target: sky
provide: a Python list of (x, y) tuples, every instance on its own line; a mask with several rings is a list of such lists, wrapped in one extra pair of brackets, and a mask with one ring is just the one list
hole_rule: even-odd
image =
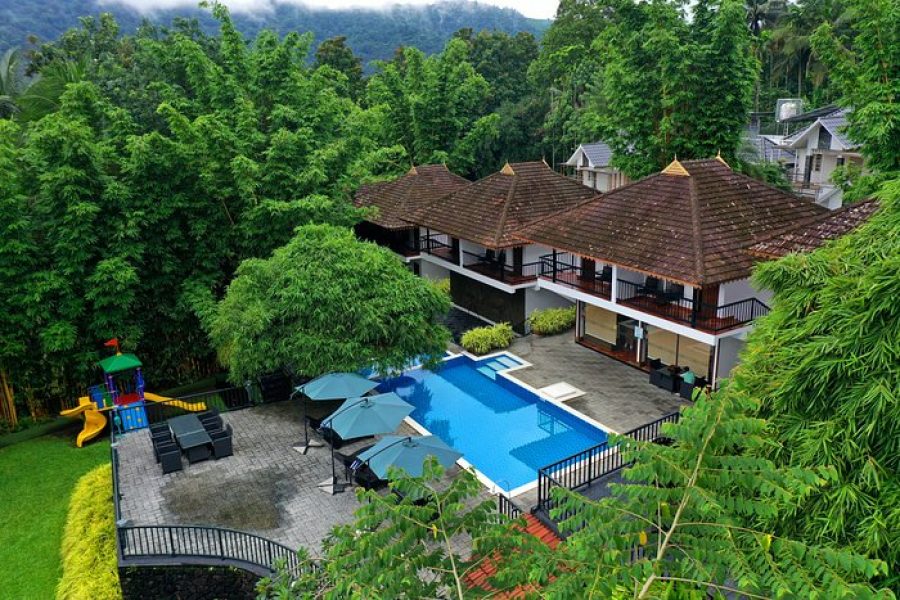
[[(443, 0), (283, 0), (222, 0), (234, 12), (253, 13), (270, 10), (274, 2), (304, 4), (315, 7), (337, 9), (360, 7), (371, 8), (379, 8), (394, 4), (439, 4)], [(515, 9), (527, 17), (547, 19), (553, 17), (559, 0), (478, 0), (480, 3)], [(182, 6), (196, 7), (198, 0), (101, 0), (101, 4), (115, 2), (131, 6), (143, 12), (151, 12), (155, 9), (164, 9)]]

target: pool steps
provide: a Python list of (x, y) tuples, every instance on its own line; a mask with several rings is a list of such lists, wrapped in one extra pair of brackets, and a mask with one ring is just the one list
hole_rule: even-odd
[(492, 359), (491, 359), (483, 365), (477, 368), (477, 371), (491, 379), (496, 381), (496, 373), (499, 371), (508, 369), (513, 367), (520, 366), (519, 362), (506, 356), (498, 356)]

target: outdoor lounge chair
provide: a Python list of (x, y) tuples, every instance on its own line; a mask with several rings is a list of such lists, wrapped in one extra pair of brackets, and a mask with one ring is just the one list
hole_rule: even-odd
[(679, 393), (682, 398), (689, 400), (693, 400), (693, 391), (697, 388), (702, 389), (706, 387), (707, 383), (704, 377), (697, 377), (694, 383), (690, 384), (682, 381), (679, 389)]
[(174, 441), (171, 438), (167, 440), (158, 440), (153, 443), (154, 453), (157, 462), (160, 462), (160, 456), (161, 454), (170, 450), (173, 448), (180, 452), (180, 449)]
[(225, 430), (216, 431), (211, 433), (210, 436), (212, 439), (212, 453), (215, 459), (219, 459), (225, 457), (233, 455), (232, 432), (231, 426), (229, 424)]
[(217, 430), (222, 429), (223, 423), (222, 418), (218, 415), (209, 415), (205, 417), (201, 417), (200, 420), (205, 430), (209, 432)]
[(638, 293), (643, 295), (655, 297), (661, 292), (661, 283), (659, 279), (651, 276), (647, 276), (643, 285), (638, 287)]
[(354, 481), (360, 486), (367, 490), (376, 490), (387, 486), (388, 480), (379, 478), (367, 465), (363, 464), (354, 471)]
[(607, 265), (603, 267), (602, 271), (598, 279), (602, 282), (612, 282), (612, 267)]
[(154, 423), (149, 426), (149, 433), (152, 438), (157, 436), (157, 434), (165, 433), (169, 433), (169, 427), (167, 423), (163, 422), (161, 423)]
[(159, 454), (159, 461), (161, 464), (163, 474), (166, 474), (182, 470), (183, 466), (181, 452), (179, 448), (173, 444), (172, 446), (167, 448)]
[(335, 456), (344, 466), (347, 474), (345, 479), (350, 480), (351, 474), (351, 467), (356, 460), (359, 454), (371, 448), (375, 444), (370, 444), (350, 453), (335, 452)]
[(203, 444), (205, 445), (195, 446), (187, 449), (185, 452), (189, 463), (193, 464), (193, 463), (209, 459), (211, 455), (209, 444)]

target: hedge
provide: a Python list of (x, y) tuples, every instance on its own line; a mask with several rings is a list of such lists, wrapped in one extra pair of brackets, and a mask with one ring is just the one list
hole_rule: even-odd
[(530, 326), (532, 332), (538, 335), (551, 335), (561, 333), (574, 327), (576, 318), (576, 308), (573, 304), (571, 307), (561, 308), (551, 308), (533, 311), (529, 319)]
[(122, 598), (118, 576), (115, 526), (112, 501), (111, 466), (107, 464), (97, 467), (82, 477), (75, 486), (70, 502), (61, 546), (62, 564), (62, 576), (57, 586), (56, 600), (118, 600)]
[(485, 354), (493, 350), (502, 349), (508, 347), (514, 338), (514, 334), (510, 323), (500, 323), (495, 325), (487, 327), (480, 327), (472, 329), (464, 333), (461, 339), (461, 345), (469, 352), (478, 355)]

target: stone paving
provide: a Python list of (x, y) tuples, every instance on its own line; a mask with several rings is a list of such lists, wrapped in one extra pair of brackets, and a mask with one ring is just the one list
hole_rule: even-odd
[[(315, 552), (320, 549), (322, 540), (334, 525), (351, 521), (354, 510), (359, 506), (352, 488), (341, 494), (331, 496), (319, 490), (317, 484), (331, 475), (329, 448), (311, 448), (305, 456), (290, 447), (302, 439), (301, 413), (297, 402), (280, 402), (223, 414), (223, 420), (233, 426), (234, 455), (218, 460), (211, 460), (185, 465), (183, 471), (164, 475), (155, 461), (149, 436), (145, 429), (120, 437), (118, 445), (122, 517), (137, 525), (161, 524), (210, 525), (252, 532), (294, 548), (303, 546)], [(341, 448), (343, 453), (373, 441), (369, 440)], [(412, 429), (402, 426), (398, 433), (412, 434)], [(338, 475), (342, 474), (343, 466), (338, 462)]]
[[(301, 411), (297, 402), (281, 402), (223, 414), (223, 419), (234, 428), (234, 456), (185, 465), (184, 470), (164, 476), (153, 456), (149, 435), (144, 430), (128, 434), (118, 439), (122, 517), (135, 525), (164, 524), (212, 525), (252, 532), (294, 548), (303, 546), (316, 554), (321, 548), (321, 541), (335, 525), (350, 522), (358, 503), (352, 488), (333, 497), (319, 490), (317, 484), (331, 475), (330, 453), (327, 448), (311, 448), (305, 456), (290, 447), (302, 439)], [(563, 380), (587, 393), (566, 403), (614, 431), (623, 432), (668, 414), (684, 403), (681, 398), (649, 384), (646, 374), (574, 343), (571, 333), (549, 337), (530, 336), (516, 339), (509, 351), (534, 364), (514, 372), (514, 376), (537, 389)], [(311, 403), (310, 412), (320, 417), (333, 411), (339, 403)], [(533, 492), (515, 500), (520, 507), (531, 508)], [(346, 453), (372, 440), (342, 448)], [(412, 430), (404, 425), (397, 433), (412, 434)]]
[(566, 405), (590, 417), (616, 433), (623, 433), (676, 411), (679, 407), (688, 403), (679, 396), (665, 391), (649, 383), (647, 373), (575, 343), (571, 332), (547, 337), (532, 335), (515, 339), (509, 351), (530, 362), (533, 366), (513, 372), (514, 377), (535, 388), (541, 388), (559, 382), (566, 382), (585, 392), (583, 396), (567, 401)]

